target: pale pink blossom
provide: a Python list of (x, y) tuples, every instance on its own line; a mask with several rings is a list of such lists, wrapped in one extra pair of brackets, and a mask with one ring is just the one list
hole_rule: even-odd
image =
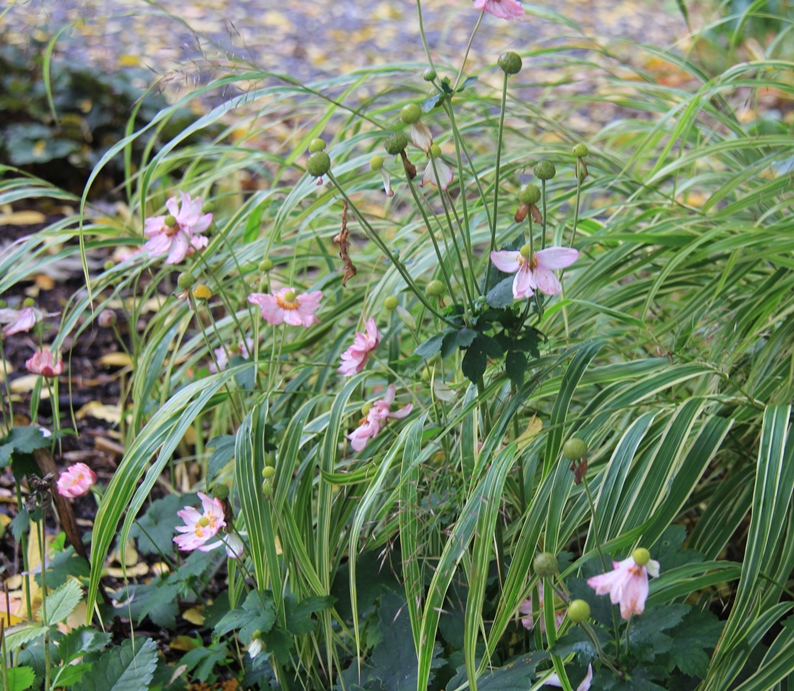
[[(528, 616), (521, 617), (521, 622), (524, 627), (529, 630), (534, 629), (533, 604), (532, 597), (525, 600), (519, 607), (519, 612)], [(538, 582), (538, 602), (540, 613), (540, 623), (541, 631), (546, 632), (545, 618), (542, 614), (544, 599), (544, 591), (543, 582)], [(558, 629), (565, 618), (565, 610), (559, 612), (555, 611), (555, 619)]]
[(418, 148), (422, 149), (425, 153), (429, 153), (433, 143), (433, 138), (431, 132), (428, 127), (419, 121), (417, 121), (411, 125), (411, 138), (414, 145)]
[(263, 318), (270, 324), (277, 325), (284, 323), (295, 326), (302, 325), (306, 327), (319, 323), (316, 313), (323, 295), (321, 291), (316, 291), (298, 295), (293, 287), (285, 287), (273, 294), (255, 293), (248, 296), (248, 301), (260, 306)]
[(613, 571), (597, 576), (588, 579), (587, 583), (599, 595), (609, 594), (612, 604), (620, 604), (621, 617), (627, 621), (634, 614), (641, 614), (644, 610), (649, 591), (648, 574), (654, 577), (659, 576), (659, 563), (654, 560), (649, 560), (647, 565), (641, 566), (637, 564), (632, 555), (625, 560), (618, 562), (613, 562)]
[[(228, 365), (228, 360), (227, 349), (223, 347), (214, 348), (215, 362), (211, 363), (208, 368), (211, 373), (216, 373), (225, 369)], [(249, 359), (254, 349), (254, 341), (251, 337), (240, 341), (237, 349), (231, 351), (232, 356), (238, 353), (245, 359)]]
[(518, 0), (474, 0), (474, 8), (489, 13), (498, 18), (510, 21), (521, 21), (525, 16), (525, 12), (521, 4)]
[(153, 257), (167, 254), (166, 264), (176, 264), (182, 262), (186, 256), (193, 254), (197, 250), (204, 249), (208, 243), (208, 238), (200, 234), (208, 229), (212, 221), (212, 213), (202, 214), (203, 202), (200, 196), (194, 199), (180, 190), (181, 200), (181, 209), (176, 197), (170, 198), (166, 203), (169, 214), (177, 220), (173, 226), (165, 225), (166, 216), (146, 218), (144, 232), (148, 239), (143, 248)]
[(394, 197), (394, 192), (391, 185), (391, 181), (389, 173), (386, 171), (385, 167), (381, 167), (380, 171), (382, 178), (385, 192), (387, 197)]
[(251, 642), (248, 647), (247, 651), (252, 659), (256, 657), (263, 652), (265, 648), (263, 640), (260, 638), (252, 638)]
[(366, 325), (366, 333), (356, 332), (353, 343), (341, 356), (342, 365), (336, 370), (345, 376), (351, 376), (362, 371), (369, 357), (378, 347), (381, 340), (381, 335), (373, 318), (369, 318)]
[[(592, 665), (589, 664), (587, 673), (582, 681), (577, 687), (576, 691), (590, 691), (593, 675)], [(557, 674), (553, 673), (543, 681), (543, 685), (553, 686), (562, 688), (562, 684)]]
[(65, 365), (58, 352), (54, 353), (47, 349), (43, 349), (38, 351), (24, 363), (29, 372), (50, 378), (58, 376), (63, 373)]
[(17, 333), (30, 331), (36, 323), (41, 322), (46, 316), (57, 316), (57, 313), (53, 314), (45, 313), (35, 307), (29, 306), (19, 310), (8, 308), (4, 308), (0, 309), (0, 324), (6, 325), (2, 330), (2, 336), (6, 337)]
[(407, 416), (412, 410), (412, 403), (391, 413), (391, 406), (395, 398), (395, 389), (394, 385), (389, 385), (386, 394), (383, 399), (375, 402), (355, 430), (346, 436), (351, 442), (352, 448), (357, 451), (363, 450), (370, 439), (374, 439), (389, 419), (401, 419)]
[[(445, 192), (454, 179), (454, 174), (451, 168), (439, 157), (435, 157), (435, 171), (433, 165), (433, 160), (429, 160), (425, 169), (420, 186), (423, 187), (427, 184), (431, 184), (438, 187)], [(438, 174), (438, 179), (436, 176), (436, 170)]]
[(198, 496), (202, 503), (202, 512), (191, 506), (177, 512), (177, 515), (185, 521), (185, 526), (176, 526), (176, 531), (184, 534), (172, 538), (181, 550), (192, 550), (209, 551), (218, 545), (206, 546), (207, 541), (214, 536), (226, 525), (223, 516), (223, 505), (219, 499), (210, 497), (199, 492)]
[(527, 298), (531, 297), (536, 289), (548, 295), (554, 295), (560, 292), (561, 284), (553, 272), (558, 269), (563, 269), (573, 264), (579, 256), (579, 252), (573, 248), (555, 247), (550, 247), (536, 252), (530, 257), (517, 250), (493, 251), (490, 255), (493, 264), (500, 270), (506, 273), (516, 273), (513, 283), (513, 294), (515, 299)]
[(235, 534), (230, 532), (221, 534), (218, 540), (212, 543), (208, 543), (198, 547), (199, 550), (205, 552), (210, 551), (224, 545), (228, 558), (239, 558), (243, 556), (244, 552), (244, 542)]
[(57, 487), (60, 495), (70, 498), (75, 498), (87, 494), (98, 478), (95, 473), (84, 463), (75, 463), (62, 472), (57, 481)]

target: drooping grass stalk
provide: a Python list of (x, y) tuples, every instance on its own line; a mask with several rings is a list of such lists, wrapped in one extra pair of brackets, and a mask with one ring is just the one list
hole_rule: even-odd
[(542, 196), (542, 205), (543, 209), (542, 214), (542, 229), (541, 248), (542, 250), (546, 248), (547, 220), (547, 203), (546, 182), (545, 178), (541, 180)]
[[(500, 109), (500, 117), (497, 138), (497, 145), (493, 202), (493, 217), (490, 219), (491, 223), (491, 235), (488, 255), (495, 250), (496, 244), (496, 231), (498, 215), (498, 201), (500, 170), (506, 104), (507, 88), (509, 75), (505, 72), (503, 78), (503, 82)], [(491, 263), (488, 261), (486, 273), (485, 287), (486, 291), (490, 283)]]
[(482, 11), (479, 16), (468, 41), (460, 67), (453, 87), (453, 91), (456, 91), (459, 85), (475, 36), (486, 12)]

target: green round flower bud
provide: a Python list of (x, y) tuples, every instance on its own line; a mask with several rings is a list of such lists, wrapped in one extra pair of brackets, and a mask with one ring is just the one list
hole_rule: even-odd
[(385, 141), (384, 144), (386, 151), (391, 155), (399, 155), (406, 147), (408, 143), (408, 138), (403, 132), (395, 132), (388, 136)]
[(518, 54), (512, 51), (508, 51), (500, 56), (498, 60), (498, 65), (506, 75), (513, 75), (519, 73), (522, 68), (522, 59)]
[(169, 227), (173, 227), (177, 224), (177, 220), (174, 216), (169, 214), (165, 217), (164, 221), (165, 225)]
[(431, 82), (435, 80), (437, 76), (436, 72), (433, 68), (429, 67), (423, 72), (423, 79), (426, 81)]
[(271, 271), (274, 267), (274, 263), (271, 259), (267, 258), (260, 262), (258, 269), (263, 272), (267, 272)]
[(314, 138), (310, 143), (308, 149), (310, 153), (320, 152), (324, 151), (326, 147), (326, 143), (323, 139), (319, 138)]
[(520, 249), (519, 251), (521, 256), (526, 259), (530, 258), (531, 250), (531, 246), (528, 244), (524, 244)]
[(263, 468), (262, 473), (263, 478), (268, 479), (275, 477), (276, 472), (275, 468), (271, 466), (267, 466)]
[(211, 493), (213, 497), (221, 501), (223, 501), (227, 499), (229, 495), (229, 489), (227, 485), (221, 483), (214, 486)]
[(408, 124), (413, 124), (419, 121), (421, 117), (421, 109), (419, 105), (415, 103), (411, 103), (406, 105), (401, 109), (400, 118), (403, 123)]
[(524, 184), (519, 190), (517, 196), (520, 202), (528, 205), (535, 204), (541, 199), (541, 190), (535, 184)]
[(578, 624), (586, 622), (590, 618), (591, 610), (589, 605), (586, 601), (579, 599), (570, 602), (568, 608), (568, 616), (571, 621)]
[(328, 173), (330, 169), (330, 157), (323, 151), (313, 152), (309, 158), (307, 164), (307, 171), (314, 177), (320, 177)]
[(372, 408), (373, 407), (371, 403), (364, 403), (361, 408), (361, 413), (363, 417), (366, 417)]
[(214, 211), (215, 207), (214, 203), (210, 201), (208, 201), (203, 205), (202, 209), (202, 213), (204, 214), (211, 213)]
[(432, 156), (432, 157), (436, 158), (440, 157), (442, 153), (441, 149), (439, 145), (435, 143), (433, 143), (430, 148), (430, 152)]
[(296, 297), (296, 293), (292, 290), (288, 290), (283, 294), (283, 298), (286, 302), (291, 303), (295, 301)]
[(648, 550), (644, 548), (638, 548), (633, 551), (632, 556), (633, 559), (638, 566), (645, 566), (649, 562), (651, 558), (650, 554)]
[(180, 289), (184, 290), (188, 290), (195, 282), (195, 278), (191, 271), (187, 271), (179, 274), (177, 280), (177, 284)]
[(104, 263), (103, 267), (105, 271), (108, 271), (112, 269), (115, 265), (115, 264), (112, 260), (108, 260)]
[(566, 441), (563, 447), (563, 454), (568, 460), (577, 461), (584, 457), (588, 452), (588, 447), (586, 442), (581, 439), (574, 437)]
[(27, 297), (23, 300), (22, 305), (24, 307), (31, 307), (35, 306), (35, 301), (32, 297)]
[(264, 497), (269, 500), (272, 496), (272, 487), (271, 482), (266, 478), (262, 483), (261, 489)]
[(541, 161), (534, 166), (533, 170), (535, 175), (542, 180), (548, 180), (553, 178), (556, 174), (555, 166), (549, 161)]
[(370, 166), (371, 170), (375, 171), (379, 171), (383, 168), (385, 160), (383, 156), (379, 155), (374, 155), (370, 161)]
[(572, 149), (572, 155), (578, 158), (582, 158), (586, 157), (589, 153), (588, 147), (582, 143), (575, 145)]
[(4, 309), (8, 307), (8, 304), (6, 300), (2, 299), (0, 299), (0, 309)]
[(559, 565), (557, 557), (552, 552), (542, 552), (534, 558), (533, 565), (535, 573), (539, 576), (545, 578), (551, 578), (559, 572)]
[(441, 296), (445, 291), (444, 285), (439, 279), (434, 279), (429, 282), (426, 287), (426, 294), (430, 296)]
[(391, 311), (395, 310), (398, 306), (399, 302), (398, 298), (395, 296), (388, 296), (384, 301), (384, 305), (387, 310)]

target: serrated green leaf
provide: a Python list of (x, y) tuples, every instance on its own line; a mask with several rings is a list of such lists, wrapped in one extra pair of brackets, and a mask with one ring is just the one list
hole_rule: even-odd
[(500, 281), (487, 292), (486, 297), (487, 304), (491, 307), (497, 309), (509, 307), (515, 300), (512, 290), (514, 278), (510, 275)]
[[(72, 578), (80, 578), (87, 577), (90, 572), (89, 566), (85, 559), (76, 555), (72, 546), (70, 546), (64, 550), (56, 553), (49, 564), (46, 575), (46, 581), (48, 588), (58, 588)], [(41, 585), (41, 574), (37, 572), (36, 577), (37, 584)]]
[(25, 644), (43, 635), (48, 628), (40, 624), (36, 623), (34, 624), (25, 624), (13, 627), (6, 631), (4, 637), (4, 644), (7, 648), (9, 652), (13, 652)]
[(91, 670), (85, 674), (79, 684), (74, 687), (76, 691), (147, 691), (158, 660), (156, 643), (151, 639), (138, 637), (133, 640), (127, 640), (105, 652), (94, 664)]
[(311, 615), (317, 612), (330, 608), (336, 602), (336, 598), (331, 596), (312, 596), (304, 599), (298, 602), (296, 596), (292, 595), (285, 599), (285, 605), (286, 627), (288, 631), (294, 635), (298, 635), (311, 633), (314, 629), (315, 623)]
[(83, 595), (83, 591), (77, 581), (73, 580), (69, 580), (51, 594), (46, 597), (45, 601), (39, 610), (38, 615), (41, 620), (45, 620), (44, 613), (46, 609), (46, 620), (49, 625), (58, 623), (66, 619), (74, 610), (79, 603)]
[(65, 687), (75, 685), (92, 666), (92, 663), (80, 663), (60, 667), (57, 672), (53, 680), (53, 688), (59, 687)]
[(500, 357), (503, 352), (497, 341), (492, 338), (482, 334), (478, 334), (466, 351), (462, 363), (462, 373), (473, 383), (477, 384), (482, 377), (486, 369), (489, 357), (496, 358)]
[(443, 339), (448, 332), (434, 335), (423, 342), (415, 349), (414, 354), (425, 359), (429, 359), (439, 352), (441, 348)]
[(35, 673), (32, 668), (25, 666), (19, 667), (11, 667), (6, 670), (8, 685), (8, 691), (25, 691), (33, 685), (35, 678)]
[(446, 331), (443, 336), (440, 352), (443, 359), (454, 353), (459, 348), (467, 348), (477, 336), (477, 332), (472, 329), (466, 328), (455, 331)]
[(6, 444), (11, 445), (16, 452), (25, 453), (31, 453), (35, 450), (49, 447), (52, 441), (44, 436), (40, 428), (35, 426), (13, 427), (6, 439)]
[(9, 463), (11, 459), (14, 447), (10, 444), (4, 444), (0, 446), (0, 468), (5, 468)]
[(215, 636), (222, 636), (234, 630), (239, 630), (240, 637), (244, 644), (248, 644), (253, 633), (257, 630), (264, 634), (271, 630), (276, 619), (276, 611), (272, 595), (268, 592), (250, 591), (242, 607), (230, 611), (219, 621), (214, 630)]
[(100, 631), (90, 626), (82, 626), (71, 631), (64, 636), (59, 643), (58, 648), (61, 664), (69, 664), (74, 659), (87, 653), (94, 652), (100, 650), (111, 641), (111, 635)]

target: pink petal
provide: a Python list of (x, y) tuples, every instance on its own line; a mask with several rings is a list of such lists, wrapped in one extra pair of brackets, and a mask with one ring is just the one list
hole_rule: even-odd
[(148, 252), (150, 257), (156, 257), (168, 253), (172, 245), (171, 238), (169, 237), (163, 233), (152, 235), (148, 241), (143, 245), (143, 249)]
[(401, 419), (406, 417), (411, 412), (413, 408), (413, 404), (409, 404), (404, 407), (396, 411), (388, 413), (388, 417), (394, 419)]
[(172, 240), (170, 249), (165, 264), (177, 264), (182, 262), (190, 249), (189, 239), (186, 233), (179, 231), (170, 239)]
[(521, 256), (519, 252), (510, 250), (492, 251), (490, 254), (491, 262), (501, 271), (507, 273), (514, 273), (518, 271), (521, 266)]
[(562, 287), (559, 281), (552, 271), (548, 269), (539, 267), (531, 273), (532, 280), (537, 288), (546, 295), (556, 295), (561, 291)]
[(576, 249), (561, 247), (549, 247), (535, 253), (538, 268), (542, 267), (546, 269), (557, 270), (569, 267), (578, 259), (579, 253)]
[(510, 21), (521, 21), (525, 16), (523, 8), (517, 0), (474, 0), (474, 7), (479, 10), (487, 12), (498, 18)]
[(427, 153), (430, 149), (433, 143), (433, 138), (429, 129), (422, 122), (417, 122), (412, 125), (411, 132), (411, 137), (412, 141), (416, 147), (421, 149)]
[(519, 269), (514, 278), (513, 283), (513, 294), (515, 299), (521, 299), (533, 297), (534, 293), (532, 287), (532, 274), (525, 265)]
[[(176, 197), (170, 197), (165, 204), (170, 216), (171, 215), (177, 220), (180, 214), (180, 210), (179, 203)], [(182, 196), (184, 202), (184, 193), (179, 192)]]

